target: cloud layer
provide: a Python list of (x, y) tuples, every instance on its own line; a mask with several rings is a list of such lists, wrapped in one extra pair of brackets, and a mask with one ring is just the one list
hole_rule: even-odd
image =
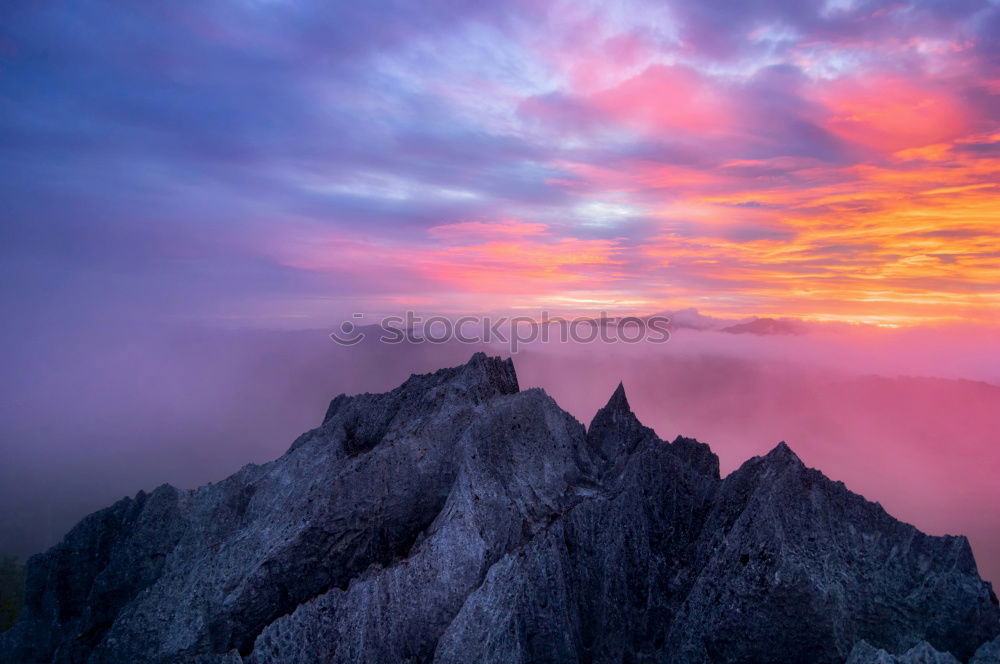
[(754, 314), (904, 324), (962, 319), (996, 323), (1000, 300), (998, 185), (1000, 170), (1000, 6), (994, 0), (769, 2), (466, 2), (462, 1), (334, 3), (303, 1), (9, 3), (0, 12), (0, 188), (6, 220), (0, 232), (4, 303), (36, 318), (180, 316), (212, 321), (321, 322), (354, 309), (428, 306), (457, 311), (539, 306), (643, 312), (690, 305), (718, 315)]

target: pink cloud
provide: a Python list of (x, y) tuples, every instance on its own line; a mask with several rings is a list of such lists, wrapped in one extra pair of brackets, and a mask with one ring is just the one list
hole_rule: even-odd
[(681, 66), (654, 65), (616, 86), (594, 95), (593, 104), (622, 124), (651, 132), (670, 131), (688, 131), (711, 135), (726, 132), (733, 123), (731, 99), (726, 90), (695, 70)]

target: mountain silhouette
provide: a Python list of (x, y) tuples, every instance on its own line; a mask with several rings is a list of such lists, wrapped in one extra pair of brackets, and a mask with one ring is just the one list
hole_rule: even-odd
[(929, 537), (804, 464), (784, 442), (721, 479), (718, 459), (708, 446), (689, 437), (663, 442), (633, 414), (622, 384), (586, 428), (539, 389), (520, 390), (512, 362), (476, 353), (467, 364), (411, 377), (393, 392), (335, 397), (319, 427), (300, 436), (284, 456), (264, 465), (249, 465), (222, 481), (187, 492), (164, 485), (86, 517), (53, 548), (28, 560), (26, 604), (20, 622), (0, 636), (0, 662), (284, 663), (300, 662), (413, 663), (657, 662), (838, 663), (948, 661), (987, 663), (1000, 649), (1000, 608), (989, 584), (981, 580), (965, 537)]

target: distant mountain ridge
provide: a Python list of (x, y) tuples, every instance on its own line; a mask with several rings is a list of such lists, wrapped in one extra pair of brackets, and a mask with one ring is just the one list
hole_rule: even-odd
[(918, 662), (931, 651), (982, 664), (1000, 650), (1000, 608), (989, 584), (981, 580), (965, 537), (929, 537), (808, 467), (783, 443), (722, 479), (716, 455), (702, 442), (681, 437), (667, 444), (635, 418), (621, 384), (586, 429), (539, 389), (520, 390), (512, 362), (478, 353), (465, 365), (413, 377), (392, 392), (336, 397), (319, 427), (302, 435), (281, 458), (190, 492), (166, 486), (124, 500), (81, 521), (56, 547), (29, 560), (26, 608), (20, 621), (0, 638), (1, 662), (291, 663), (296, 662), (678, 662)]
[(721, 328), (722, 332), (737, 334), (778, 335), (792, 335), (805, 334), (807, 329), (802, 321), (788, 318), (756, 318), (750, 321), (732, 325)]

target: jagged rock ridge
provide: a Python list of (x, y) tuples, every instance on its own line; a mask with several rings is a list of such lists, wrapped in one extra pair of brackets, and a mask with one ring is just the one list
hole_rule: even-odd
[(981, 580), (964, 537), (928, 537), (803, 464), (784, 443), (721, 480), (717, 458), (706, 445), (685, 437), (666, 444), (633, 416), (622, 385), (586, 429), (539, 389), (519, 391), (512, 363), (478, 353), (464, 366), (412, 377), (393, 392), (334, 398), (321, 426), (301, 436), (283, 457), (190, 492), (163, 486), (85, 518), (53, 549), (29, 560), (27, 602), (22, 620), (0, 638), (0, 662), (225, 662), (230, 663), (359, 662), (678, 662), (839, 662), (880, 652), (899, 657), (923, 647), (966, 661), (1000, 632), (1000, 613), (989, 585)]

